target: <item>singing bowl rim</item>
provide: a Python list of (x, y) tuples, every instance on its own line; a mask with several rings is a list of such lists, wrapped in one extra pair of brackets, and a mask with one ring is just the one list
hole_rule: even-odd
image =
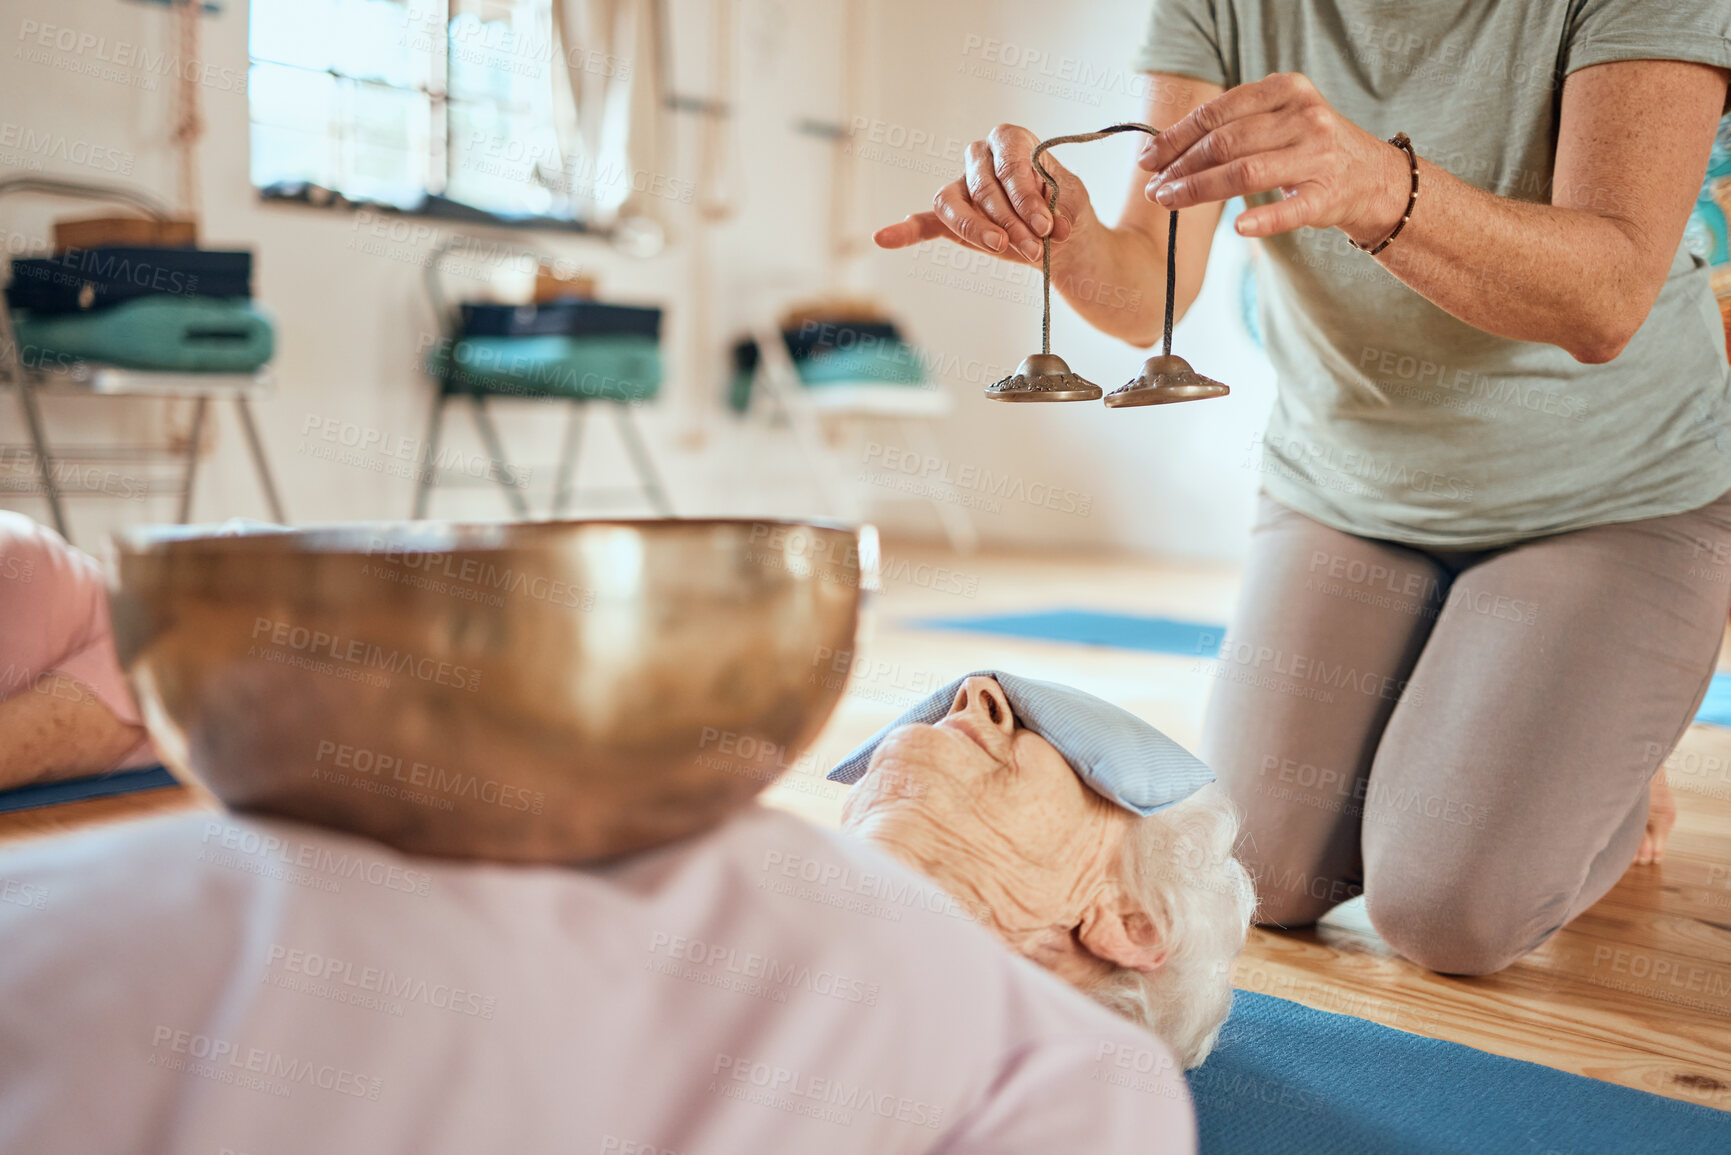
[[(492, 559), (503, 551), (544, 557), (554, 564), (590, 532), (633, 531), (676, 550), (682, 537), (701, 551), (712, 531), (723, 530), (727, 557), (784, 548), (752, 537), (755, 527), (814, 533), (829, 556), (803, 575), (788, 568), (774, 585), (782, 590), (817, 582), (829, 587), (793, 634), (778, 633), (768, 652), (797, 641), (852, 651), (876, 569), (876, 533), (870, 524), (799, 518), (605, 518), (537, 522), (344, 522), (234, 534), (212, 526), (142, 527), (115, 535), (117, 555), (110, 598), (115, 611), (117, 648), (159, 749), (178, 777), (233, 810), (301, 821), (380, 841), (414, 855), (504, 862), (581, 864), (648, 849), (716, 825), (772, 782), (753, 764), (699, 771), (693, 754), (643, 763), (643, 807), (672, 806), (664, 813), (643, 812), (579, 838), (572, 824), (525, 822), (521, 842), (499, 814), (478, 828), (376, 797), (364, 803), (334, 788), (295, 786), (280, 768), (313, 752), (285, 720), (332, 708), (329, 685), (290, 704), (280, 717), (242, 726), (232, 696), (289, 684), (253, 665), (248, 689), (177, 699), (155, 684), (164, 671), (196, 681), (237, 660), (241, 644), (231, 637), (208, 647), (196, 639), (205, 615), (179, 621), (176, 606), (206, 601), (214, 618), (266, 604), (293, 588), (296, 576), (376, 557), (381, 547)], [(615, 760), (633, 751), (662, 752), (684, 731), (715, 724), (782, 743), (789, 759), (814, 740), (841, 700), (844, 686), (828, 683), (800, 694), (792, 714), (787, 697), (746, 707), (697, 697), (665, 739), (637, 740), (573, 717), (569, 732), (586, 750), (607, 752), (592, 778), (582, 764), (551, 761), (510, 769), (510, 781), (521, 787), (549, 781), (549, 808), (599, 796), (581, 792), (639, 773), (635, 765)], [(378, 735), (380, 749), (418, 757), (399, 724), (437, 701), (467, 702), (454, 691), (415, 689), (391, 700), (386, 714), (351, 712), (325, 732), (333, 738), (352, 733)], [(484, 746), (498, 733), (492, 704), (478, 698), (474, 742)], [(725, 630), (727, 661), (767, 661), (733, 629)], [(636, 587), (649, 605), (681, 594), (647, 574)], [(256, 583), (235, 578), (292, 558), (300, 561), (276, 580)], [(366, 604), (339, 594), (320, 606), (318, 616), (339, 617)], [(535, 657), (511, 654), (496, 668), (539, 673)], [(480, 774), (487, 762), (433, 757), (457, 773)], [(200, 557), (223, 563), (226, 571), (213, 585), (201, 578)], [(238, 753), (232, 762), (210, 763), (216, 748)], [(402, 612), (409, 615), (425, 604), (405, 599)], [(723, 576), (713, 588), (724, 596), (731, 587)], [(205, 743), (197, 750), (179, 748), (189, 739)], [(711, 613), (702, 597), (688, 605)], [(716, 602), (713, 613), (738, 614)]]
[(483, 552), (521, 548), (538, 543), (514, 539), (546, 537), (556, 531), (614, 527), (653, 532), (669, 532), (685, 529), (768, 526), (789, 529), (808, 529), (856, 535), (863, 542), (876, 534), (874, 525), (831, 518), (730, 517), (606, 517), (507, 521), (382, 520), (314, 522), (291, 526), (249, 524), (242, 530), (229, 531), (222, 523), (186, 524), (156, 524), (119, 529), (109, 535), (118, 557), (153, 553), (210, 551), (243, 553), (279, 551), (283, 538), (296, 539), (295, 554), (336, 555), (376, 553), (376, 539), (384, 534), (386, 546), (442, 552)]

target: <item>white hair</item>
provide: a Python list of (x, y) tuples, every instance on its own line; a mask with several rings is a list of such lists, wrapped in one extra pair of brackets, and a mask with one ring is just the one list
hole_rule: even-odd
[(1148, 1028), (1168, 1045), (1183, 1068), (1198, 1066), (1212, 1050), (1232, 1002), (1231, 976), (1235, 959), (1242, 952), (1256, 900), (1249, 872), (1231, 855), (1239, 823), (1235, 806), (1212, 785), (1184, 801), (1134, 823), (1125, 841), (1119, 876), (1126, 891), (1161, 932), (1169, 952), (1161, 965), (1148, 973), (1119, 967), (1086, 992), (1108, 1008)]

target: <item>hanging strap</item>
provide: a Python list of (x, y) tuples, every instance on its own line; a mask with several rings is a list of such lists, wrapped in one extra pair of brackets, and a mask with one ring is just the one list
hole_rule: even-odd
[[(1032, 154), (1033, 166), (1049, 187), (1048, 202), (1055, 226), (1059, 188), (1057, 180), (1040, 162), (1041, 155), (1055, 145), (1090, 142), (1123, 132), (1136, 131), (1157, 137), (1160, 131), (1148, 125), (1137, 123), (1119, 123), (1094, 132), (1054, 137), (1039, 143)], [(1176, 250), (1178, 211), (1169, 212), (1169, 225), (1163, 351), (1167, 356), (1171, 353), (1176, 275)], [(1050, 354), (1051, 297), (1050, 280), (1050, 229), (1042, 241), (1043, 301), (1042, 353)]]

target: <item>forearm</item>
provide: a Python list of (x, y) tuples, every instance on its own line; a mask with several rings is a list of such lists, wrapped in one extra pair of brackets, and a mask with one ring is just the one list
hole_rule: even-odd
[[(1512, 200), (1469, 185), (1420, 157), (1419, 197), (1399, 237), (1375, 258), (1397, 278), (1452, 315), (1474, 327), (1502, 337), (1558, 345), (1583, 362), (1603, 362), (1617, 355), (1647, 314), (1658, 288), (1647, 275), (1633, 275), (1645, 265), (1644, 248), (1629, 226), (1604, 212)], [(1378, 215), (1390, 230), (1407, 207), (1410, 169), (1404, 153), (1391, 147), (1390, 199), (1399, 203)], [(1373, 245), (1387, 233), (1354, 236), (1355, 240)]]
[[(1547, 205), (1517, 201), (1476, 189), (1419, 157), (1419, 195), (1398, 238), (1376, 257), (1397, 278), (1463, 322), (1498, 336), (1557, 345), (1583, 361), (1602, 362), (1618, 355), (1644, 321), (1665, 282), (1698, 189), (1726, 94), (1727, 70), (1674, 60), (1629, 60), (1592, 65), (1570, 73), (1564, 84)], [(1178, 209), (1279, 190), (1280, 195), (1239, 214), (1235, 228), (1244, 237), (1268, 237), (1300, 228), (1339, 228), (1361, 245), (1382, 242), (1407, 214), (1411, 187), (1408, 155), (1343, 117), (1302, 74), (1276, 74), (1223, 93), (1162, 133), (1144, 158), (1157, 204)]]
[(58, 674), (46, 674), (28, 690), (0, 702), (0, 789), (69, 777), (108, 772), (144, 737), (142, 729), (119, 720), (95, 694), (77, 681)]

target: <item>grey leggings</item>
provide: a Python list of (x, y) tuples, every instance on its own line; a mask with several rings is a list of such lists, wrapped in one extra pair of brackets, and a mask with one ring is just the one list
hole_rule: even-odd
[(1257, 881), (1260, 923), (1305, 926), (1347, 898), (1363, 893), (1373, 926), (1396, 951), (1432, 970), (1463, 975), (1494, 972), (1534, 948), (1604, 894), (1629, 866), (1644, 830), (1649, 780), (1689, 724), (1708, 687), (1731, 603), (1731, 497), (1688, 513), (1545, 536), (1494, 550), (1466, 552), (1414, 548), (1339, 532), (1263, 497), (1240, 604), (1216, 666), (1200, 752), (1245, 815), (1239, 854)]

